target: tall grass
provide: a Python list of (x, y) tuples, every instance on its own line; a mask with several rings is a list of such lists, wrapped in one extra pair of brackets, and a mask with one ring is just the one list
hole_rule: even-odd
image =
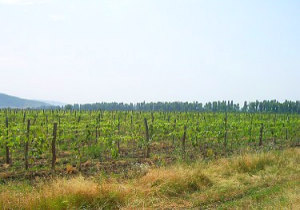
[(0, 185), (0, 209), (91, 209), (148, 208), (187, 208), (191, 207), (212, 208), (220, 207), (229, 208), (296, 208), (300, 207), (299, 195), (300, 171), (300, 149), (290, 149), (285, 151), (254, 154), (246, 154), (230, 158), (224, 158), (207, 162), (201, 161), (187, 165), (182, 163), (167, 167), (150, 169), (147, 173), (132, 179), (117, 180), (110, 178), (85, 178), (81, 176), (68, 179), (64, 178), (54, 179), (47, 182), (37, 182), (32, 185), (27, 183), (15, 181)]

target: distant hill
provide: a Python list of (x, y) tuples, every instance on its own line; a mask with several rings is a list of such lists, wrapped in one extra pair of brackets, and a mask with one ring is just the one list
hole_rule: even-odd
[(39, 101), (33, 100), (23, 99), (18, 97), (12, 96), (6, 94), (0, 93), (0, 108), (35, 108), (51, 106), (51, 104)]

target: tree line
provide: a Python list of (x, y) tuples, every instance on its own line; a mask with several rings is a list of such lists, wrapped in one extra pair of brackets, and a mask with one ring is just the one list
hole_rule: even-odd
[(288, 101), (280, 102), (276, 100), (269, 100), (250, 102), (245, 101), (241, 107), (239, 103), (235, 103), (231, 100), (232, 101), (217, 101), (204, 103), (194, 102), (153, 102), (145, 103), (147, 102), (135, 103), (127, 103), (107, 102), (88, 104), (76, 104), (72, 105), (70, 104), (66, 105), (62, 108), (66, 110), (106, 110), (110, 111), (114, 110), (125, 111), (162, 111), (166, 112), (177, 111), (185, 112), (186, 111), (209, 112), (237, 112), (260, 113), (300, 113), (300, 101)]

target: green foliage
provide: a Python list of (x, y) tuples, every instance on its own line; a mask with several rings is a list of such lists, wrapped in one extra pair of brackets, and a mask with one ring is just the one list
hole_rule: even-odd
[[(66, 110), (28, 110), (0, 109), (0, 146), (4, 148), (8, 147), (12, 153), (17, 153), (23, 154), (24, 145), (27, 141), (29, 145), (29, 158), (38, 158), (49, 155), (51, 150), (51, 142), (53, 138), (53, 124), (58, 122), (57, 143), (57, 148), (61, 150), (66, 150), (70, 152), (76, 160), (81, 161), (83, 157), (101, 159), (108, 153), (107, 157), (116, 158), (120, 157), (121, 147), (133, 141), (135, 142), (136, 150), (143, 150), (147, 147), (155, 143), (172, 142), (174, 148), (174, 152), (180, 151), (181, 140), (183, 136), (184, 126), (187, 126), (186, 141), (186, 145), (193, 148), (193, 153), (199, 152), (205, 157), (212, 158), (216, 156), (244, 148), (252, 147), (258, 149), (258, 144), (261, 124), (264, 123), (264, 129), (262, 134), (263, 142), (262, 146), (266, 149), (279, 148), (295, 144), (299, 144), (300, 138), (300, 116), (297, 114), (277, 114), (221, 113), (179, 112), (150, 112), (128, 111), (88, 111)], [(148, 119), (149, 135), (150, 140), (146, 141), (145, 135), (144, 118)], [(27, 120), (31, 121), (29, 133), (27, 131)], [(8, 128), (6, 125), (6, 116), (8, 120)], [(227, 114), (227, 121), (224, 120)], [(226, 139), (227, 144), (223, 144)]]

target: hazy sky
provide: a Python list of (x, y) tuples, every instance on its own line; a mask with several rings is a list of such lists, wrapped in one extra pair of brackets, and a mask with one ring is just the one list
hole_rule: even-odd
[(285, 99), (300, 100), (300, 0), (293, 0), (179, 0), (27, 0), (0, 0), (0, 92), (27, 98), (62, 101), (68, 103), (81, 103), (103, 101), (131, 102), (148, 101), (189, 101), (234, 100), (238, 102), (245, 100), (277, 99), (281, 101)]

